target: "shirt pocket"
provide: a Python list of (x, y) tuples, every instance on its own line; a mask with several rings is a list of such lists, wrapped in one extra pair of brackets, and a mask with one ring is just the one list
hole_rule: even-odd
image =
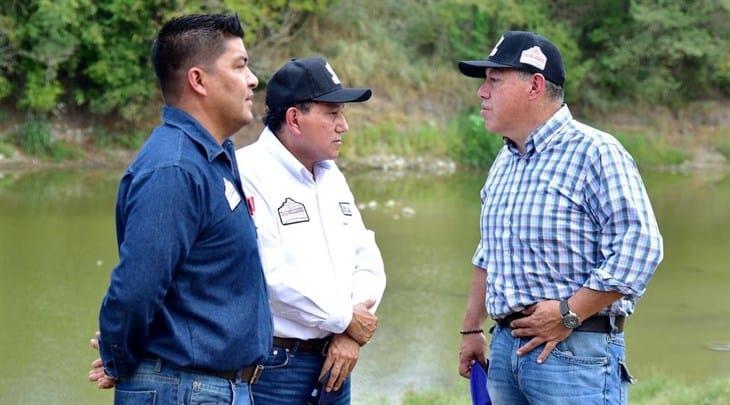
[(541, 183), (539, 187), (538, 192), (543, 203), (545, 215), (549, 218), (561, 223), (565, 221), (570, 223), (576, 213), (583, 211), (582, 204), (583, 202), (578, 191), (575, 183), (564, 179), (541, 179)]

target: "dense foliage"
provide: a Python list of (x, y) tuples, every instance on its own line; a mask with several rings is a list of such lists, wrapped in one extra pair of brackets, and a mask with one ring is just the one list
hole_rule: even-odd
[[(692, 100), (730, 96), (730, 2), (724, 0), (603, 0), (594, 3), (577, 0), (542, 1), (538, 0), (383, 0), (368, 2), (353, 0), (6, 0), (0, 3), (0, 99), (11, 100), (18, 108), (36, 115), (52, 113), (62, 103), (101, 116), (133, 121), (142, 116), (157, 90), (148, 60), (151, 38), (164, 20), (182, 13), (212, 11), (238, 12), (245, 24), (248, 44), (280, 35), (305, 27), (302, 36), (322, 37), (320, 30), (333, 29), (328, 35), (357, 46), (366, 42), (387, 56), (387, 48), (399, 43), (412, 66), (405, 66), (384, 58), (376, 61), (383, 71), (415, 77), (414, 69), (428, 70), (429, 66), (450, 64), (461, 58), (483, 58), (500, 33), (508, 29), (535, 30), (552, 39), (562, 50), (568, 68), (567, 99), (600, 108), (615, 101), (676, 105)], [(410, 82), (394, 80), (394, 86), (412, 86)]]
[(607, 100), (625, 100), (665, 104), (680, 103), (699, 98), (730, 96), (730, 2), (711, 0), (604, 0), (593, 2), (578, 0), (558, 0), (549, 2), (534, 0), (387, 0), (396, 11), (396, 40), (402, 40), (420, 55), (439, 60), (453, 60), (463, 58), (483, 58), (492, 47), (501, 32), (511, 29), (536, 31), (551, 39), (560, 48), (568, 68), (567, 93), (599, 107)]
[(149, 62), (151, 41), (162, 23), (173, 16), (193, 12), (238, 12), (247, 31), (247, 41), (255, 41), (257, 36), (277, 31), (309, 12), (320, 10), (327, 6), (328, 0), (106, 0), (5, 0), (0, 5), (0, 99), (14, 94), (19, 108), (36, 113), (49, 113), (62, 101), (88, 108), (91, 113), (117, 115), (126, 120), (132, 121), (138, 118), (156, 92), (154, 77)]

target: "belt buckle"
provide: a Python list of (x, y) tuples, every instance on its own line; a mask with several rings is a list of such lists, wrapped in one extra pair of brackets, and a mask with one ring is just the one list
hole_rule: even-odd
[(251, 377), (248, 381), (249, 385), (256, 384), (256, 383), (259, 379), (263, 371), (264, 367), (263, 365), (259, 364), (257, 365), (256, 365)]

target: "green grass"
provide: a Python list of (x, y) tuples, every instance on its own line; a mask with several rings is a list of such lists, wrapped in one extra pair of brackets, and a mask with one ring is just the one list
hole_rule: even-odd
[(726, 159), (730, 160), (730, 137), (726, 137), (728, 138), (721, 138), (716, 141), (715, 145), (717, 149)]
[(131, 150), (138, 150), (146, 140), (149, 134), (149, 129), (133, 129), (128, 133), (111, 132), (100, 129), (95, 132), (96, 134), (94, 138), (95, 145), (100, 148), (119, 147)]
[(359, 158), (374, 155), (396, 155), (408, 158), (420, 156), (442, 157), (449, 156), (463, 165), (477, 167), (489, 167), (503, 143), (501, 137), (485, 130), (482, 118), (478, 115), (469, 113), (461, 113), (452, 118), (448, 123), (444, 124), (429, 122), (410, 128), (405, 128), (392, 122), (387, 122), (367, 127), (350, 136), (344, 144), (342, 153), (344, 158)]
[(0, 153), (3, 157), (8, 158), (13, 157), (15, 153), (15, 150), (13, 146), (6, 143), (0, 142)]
[(342, 157), (353, 158), (384, 154), (411, 157), (423, 155), (436, 156), (445, 156), (448, 152), (448, 129), (434, 123), (427, 123), (411, 128), (404, 128), (392, 122), (386, 122), (376, 125), (371, 125), (349, 135), (343, 146)]
[(79, 158), (82, 154), (78, 147), (69, 143), (52, 139), (50, 131), (50, 125), (44, 120), (33, 118), (29, 118), (12, 133), (10, 139), (24, 152), (31, 155), (58, 161)]
[[(650, 377), (645, 381), (641, 381), (631, 387), (629, 397), (629, 402), (634, 405), (681, 405), (688, 404), (721, 405), (730, 403), (730, 377), (717, 378), (698, 383), (687, 383), (679, 380), (661, 376)], [(452, 405), (470, 404), (468, 385), (464, 382), (445, 391), (432, 391), (420, 393), (410, 392), (406, 393), (399, 404), (405, 405)], [(374, 403), (385, 405), (389, 403), (383, 400)]]
[(680, 164), (688, 159), (688, 155), (683, 151), (668, 145), (664, 139), (652, 137), (642, 133), (632, 133), (614, 132), (613, 134), (632, 156), (639, 166), (646, 167), (652, 167), (674, 165)]

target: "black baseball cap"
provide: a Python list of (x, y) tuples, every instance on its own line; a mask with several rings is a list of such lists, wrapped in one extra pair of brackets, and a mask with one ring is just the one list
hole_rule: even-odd
[(266, 104), (269, 109), (286, 107), (300, 102), (317, 101), (335, 103), (364, 102), (372, 96), (372, 90), (365, 88), (347, 88), (343, 87), (337, 75), (327, 61), (322, 58), (313, 58), (293, 59), (281, 67), (270, 79), (266, 88)]
[(461, 72), (466, 76), (482, 78), (486, 76), (486, 68), (502, 68), (513, 69), (535, 73), (540, 73), (548, 80), (560, 86), (565, 83), (565, 71), (561, 55), (557, 47), (545, 38), (535, 33), (522, 31), (508, 31), (503, 35), (487, 58), (483, 60), (461, 61), (458, 65)]

